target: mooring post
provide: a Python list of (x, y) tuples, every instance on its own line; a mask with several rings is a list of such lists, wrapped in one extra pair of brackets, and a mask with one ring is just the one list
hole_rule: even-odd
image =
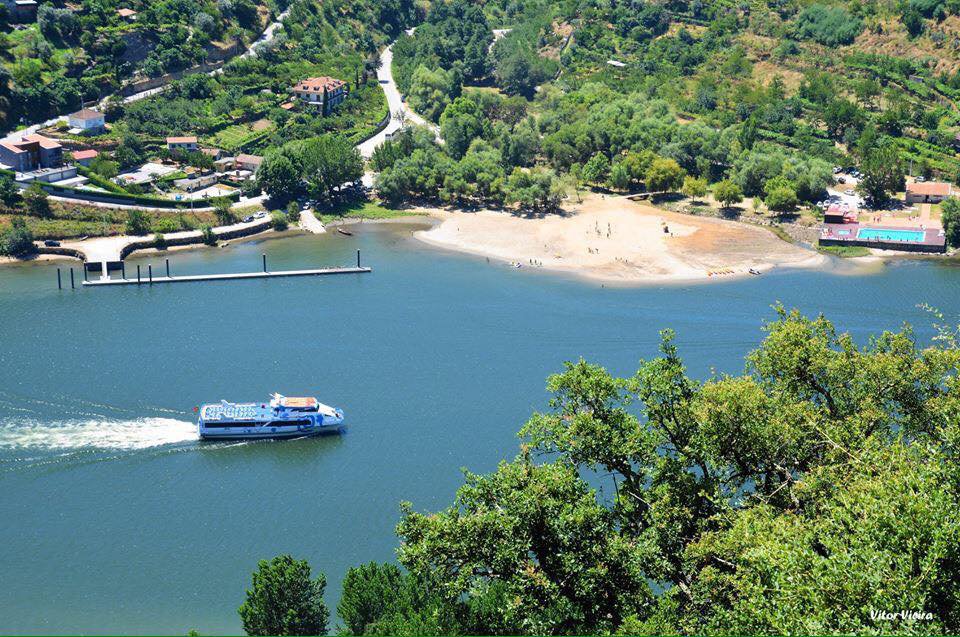
[(266, 255), (264, 252), (262, 255), (262, 262), (263, 272), (266, 273), (267, 271), (266, 259)]
[(85, 262), (83, 265), (83, 273), (84, 281), (87, 281), (87, 267)]
[(74, 276), (74, 272), (72, 267), (70, 267), (70, 269), (71, 289), (75, 289)]
[(141, 280), (141, 267), (138, 263), (137, 268), (137, 281), (138, 285), (140, 284)]
[(57, 271), (57, 275), (58, 289), (62, 290), (61, 270), (58, 266)]
[(361, 266), (360, 251), (358, 248), (357, 253), (357, 267), (360, 268)]
[(125, 271), (125, 262), (121, 261), (121, 269), (122, 277), (125, 281), (126, 278)]
[(167, 278), (170, 278), (170, 266), (169, 259), (166, 259), (166, 274)]
[(152, 263), (148, 265), (148, 280), (150, 285), (152, 285)]

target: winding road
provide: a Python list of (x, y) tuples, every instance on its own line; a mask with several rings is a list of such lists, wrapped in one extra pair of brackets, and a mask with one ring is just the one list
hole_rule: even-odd
[(411, 123), (430, 128), (439, 135), (439, 130), (437, 126), (425, 120), (409, 108), (398, 90), (392, 74), (392, 52), (393, 42), (383, 50), (380, 56), (380, 63), (377, 73), (377, 79), (385, 94), (391, 117), (390, 122), (380, 133), (363, 142), (357, 146), (360, 153), (366, 160), (372, 156), (374, 150), (388, 139), (391, 135), (399, 130), (405, 122)]

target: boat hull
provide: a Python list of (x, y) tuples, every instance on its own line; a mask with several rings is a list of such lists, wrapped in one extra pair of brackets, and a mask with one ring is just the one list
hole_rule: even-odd
[(335, 425), (326, 425), (308, 428), (286, 427), (270, 427), (266, 426), (252, 427), (219, 427), (215, 429), (198, 426), (198, 433), (200, 438), (206, 440), (247, 440), (300, 438), (339, 433), (341, 429), (341, 424)]

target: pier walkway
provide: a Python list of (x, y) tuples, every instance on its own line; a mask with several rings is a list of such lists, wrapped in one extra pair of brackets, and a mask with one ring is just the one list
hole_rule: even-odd
[(138, 278), (104, 278), (82, 282), (83, 286), (149, 285), (164, 283), (228, 280), (289, 277), (365, 273), (373, 272), (371, 267), (338, 267), (329, 268), (298, 270), (253, 272), (178, 276), (142, 276)]

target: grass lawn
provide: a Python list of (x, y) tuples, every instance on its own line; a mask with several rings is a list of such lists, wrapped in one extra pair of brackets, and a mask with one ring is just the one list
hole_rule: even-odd
[(817, 250), (822, 253), (828, 254), (844, 258), (849, 258), (869, 256), (871, 253), (870, 249), (862, 246), (818, 246)]
[(325, 224), (346, 219), (387, 219), (422, 215), (423, 213), (387, 208), (375, 202), (365, 201), (356, 201), (352, 202), (343, 202), (326, 211), (317, 211), (317, 215), (321, 222)]
[[(213, 145), (232, 151), (237, 149), (248, 141), (259, 135), (265, 130), (273, 127), (273, 123), (266, 120), (261, 120), (257, 122), (257, 130), (254, 130), (250, 125), (242, 124), (232, 125), (225, 128), (212, 135), (208, 140)], [(265, 126), (263, 122), (267, 122), (270, 126)]]

